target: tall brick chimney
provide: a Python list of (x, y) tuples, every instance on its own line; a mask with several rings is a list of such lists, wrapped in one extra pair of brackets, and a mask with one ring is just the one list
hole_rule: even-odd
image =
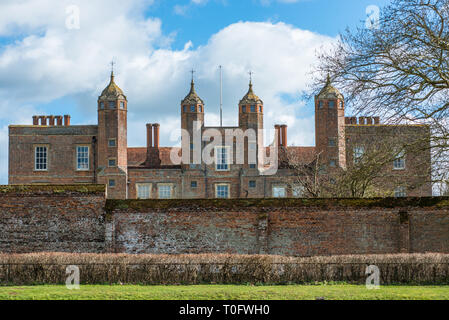
[(277, 135), (277, 140), (276, 142), (278, 147), (282, 146), (281, 145), (281, 136), (280, 127), (282, 126), (278, 125), (273, 126), (275, 127), (275, 139)]
[(70, 115), (64, 115), (64, 126), (70, 126), (70, 119), (71, 119)]
[(161, 126), (157, 123), (155, 124), (153, 124), (154, 130), (154, 148), (159, 149), (159, 128)]
[[(153, 167), (157, 167), (161, 165), (159, 146), (159, 129), (160, 125), (158, 124), (148, 124), (146, 125), (147, 129), (147, 153), (146, 166)], [(154, 138), (154, 143), (153, 140), (153, 136)]]
[(147, 132), (147, 150), (148, 150), (153, 147), (153, 137), (152, 133), (153, 127), (152, 129), (152, 124), (146, 124)]
[(287, 125), (281, 125), (281, 146), (286, 147), (287, 147)]

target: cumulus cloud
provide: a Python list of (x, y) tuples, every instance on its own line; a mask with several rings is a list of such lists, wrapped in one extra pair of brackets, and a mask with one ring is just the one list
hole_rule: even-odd
[[(248, 70), (254, 71), (254, 89), (265, 104), (265, 128), (272, 128), (276, 122), (289, 124), (289, 142), (296, 145), (314, 145), (314, 132), (313, 117), (300, 99), (285, 99), (286, 96), (296, 97), (308, 84), (310, 67), (315, 61), (315, 51), (330, 44), (334, 39), (282, 23), (256, 22), (241, 22), (233, 24), (212, 35), (206, 44), (195, 48), (189, 41), (182, 50), (171, 50), (172, 36), (163, 34), (161, 30), (162, 21), (157, 18), (146, 18), (141, 14), (143, 7), (152, 3), (147, 0), (115, 1), (100, 0), (96, 1), (76, 0), (80, 10), (80, 29), (71, 30), (66, 28), (65, 23), (67, 17), (65, 9), (69, 2), (62, 1), (55, 6), (55, 1), (37, 0), (5, 1), (0, 4), (0, 33), (3, 37), (25, 35), (0, 50), (0, 183), (6, 183), (7, 169), (7, 124), (29, 124), (33, 113), (46, 113), (41, 108), (42, 104), (69, 97), (78, 104), (72, 123), (96, 123), (96, 99), (109, 80), (109, 63), (113, 58), (116, 62), (116, 82), (122, 87), (129, 100), (128, 145), (133, 146), (145, 146), (145, 123), (161, 123), (161, 145), (170, 145), (169, 136), (179, 125), (180, 102), (188, 92), (190, 79), (189, 70), (193, 67), (197, 71), (195, 75), (197, 91), (206, 103), (206, 125), (218, 125), (219, 85), (218, 65), (223, 65), (224, 109), (224, 125), (237, 125), (237, 104), (248, 89)], [(59, 114), (66, 113), (65, 106), (61, 104)], [(36, 9), (31, 17), (29, 6)], [(12, 109), (17, 110), (15, 114), (8, 111)]]

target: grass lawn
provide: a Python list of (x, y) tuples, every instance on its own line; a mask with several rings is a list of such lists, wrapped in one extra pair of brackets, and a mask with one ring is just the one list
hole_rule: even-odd
[(319, 297), (324, 297), (328, 300), (337, 299), (385, 299), (389, 300), (404, 299), (449, 299), (449, 286), (382, 286), (377, 290), (369, 290), (363, 285), (334, 284), (330, 285), (296, 285), (274, 286), (226, 285), (159, 286), (121, 285), (81, 285), (80, 290), (69, 290), (63, 285), (14, 286), (0, 287), (0, 300), (11, 299), (36, 299), (41, 300), (52, 299), (74, 299), (89, 300), (93, 299), (120, 300), (132, 299), (165, 300), (257, 300), (288, 300), (315, 299)]

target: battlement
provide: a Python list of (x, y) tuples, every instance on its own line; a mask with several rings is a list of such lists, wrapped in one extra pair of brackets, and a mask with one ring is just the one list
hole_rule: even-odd
[(58, 116), (51, 115), (47, 116), (42, 116), (34, 115), (33, 118), (33, 125), (36, 126), (70, 126), (70, 122), (71, 118), (70, 115), (66, 115), (62, 116), (58, 115)]

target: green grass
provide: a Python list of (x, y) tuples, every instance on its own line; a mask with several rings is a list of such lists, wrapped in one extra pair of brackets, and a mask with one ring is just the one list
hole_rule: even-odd
[(321, 296), (328, 300), (341, 299), (373, 300), (378, 299), (388, 300), (413, 299), (420, 299), (443, 300), (449, 299), (449, 286), (382, 286), (377, 290), (369, 290), (363, 285), (334, 284), (330, 285), (321, 285), (297, 285), (275, 286), (227, 285), (158, 286), (122, 285), (81, 285), (80, 290), (69, 290), (63, 285), (12, 286), (0, 287), (0, 299), (53, 300), (61, 299), (66, 300), (88, 300), (95, 299), (118, 300), (136, 299), (141, 300), (276, 300), (313, 300)]

